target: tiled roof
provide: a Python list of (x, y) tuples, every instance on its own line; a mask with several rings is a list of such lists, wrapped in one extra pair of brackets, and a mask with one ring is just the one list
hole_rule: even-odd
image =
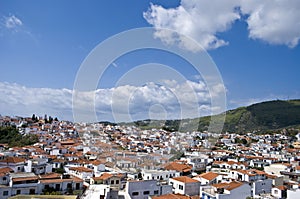
[(181, 172), (189, 172), (192, 168), (192, 166), (184, 164), (181, 164), (176, 162), (172, 162), (166, 166), (165, 169), (168, 170), (175, 170)]
[(80, 172), (93, 172), (93, 170), (85, 167), (71, 167), (68, 169)]
[(204, 173), (200, 175), (199, 176), (199, 177), (204, 178), (210, 181), (214, 179), (219, 176), (219, 174), (211, 172), (206, 172), (208, 173)]
[(198, 181), (189, 177), (185, 176), (178, 176), (180, 177), (171, 178), (174, 180), (179, 181), (185, 183), (197, 183)]
[(106, 180), (112, 177), (113, 175), (114, 174), (107, 173), (103, 173), (101, 176), (97, 177), (93, 177), (93, 179), (97, 181), (98, 180)]
[(240, 182), (232, 181), (234, 182), (226, 183), (222, 183), (211, 185), (217, 188), (223, 188), (230, 191), (239, 187), (244, 184)]
[(8, 167), (3, 167), (5, 168), (0, 168), (0, 173), (9, 173), (14, 171), (12, 169)]
[(262, 175), (266, 175), (268, 174), (263, 171), (258, 170), (254, 169), (249, 169), (251, 170), (237, 170), (237, 172), (245, 174), (251, 176)]
[(12, 181), (14, 182), (23, 181), (36, 180), (39, 178), (37, 176), (33, 176), (31, 177), (25, 177), (13, 178)]
[(16, 157), (6, 157), (5, 159), (1, 160), (0, 161), (0, 162), (11, 163), (16, 163), (25, 162), (25, 159), (24, 158)]
[(61, 178), (61, 174), (55, 173), (49, 173), (47, 174), (41, 175), (39, 176), (41, 180), (42, 179), (52, 179)]

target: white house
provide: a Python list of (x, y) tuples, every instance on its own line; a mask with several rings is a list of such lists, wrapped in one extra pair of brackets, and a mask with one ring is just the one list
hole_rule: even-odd
[(172, 178), (169, 180), (169, 184), (173, 186), (172, 187), (173, 193), (178, 194), (193, 196), (195, 195), (199, 195), (200, 183), (200, 182), (196, 180), (186, 176), (180, 176), (178, 177)]
[(211, 172), (207, 172), (202, 174), (196, 176), (196, 177), (192, 178), (200, 182), (201, 185), (206, 185), (219, 183), (222, 179), (222, 175), (216, 174), (218, 173)]
[(0, 168), (0, 198), (6, 199), (11, 196), (11, 187), (7, 186), (9, 185), (10, 177), (10, 173), (14, 171), (10, 168), (6, 167), (7, 168)]
[(111, 187), (119, 190), (119, 189), (123, 188), (123, 184), (122, 183), (124, 176), (123, 174), (107, 173), (102, 173), (102, 175), (98, 177), (94, 177), (90, 179), (90, 184), (100, 184), (109, 185)]
[(25, 163), (25, 159), (24, 158), (14, 157), (7, 157), (4, 159), (0, 160), (0, 167), (7, 167), (11, 168), (14, 172), (23, 172), (24, 170)]
[(231, 170), (229, 174), (229, 177), (235, 179), (239, 181), (242, 181), (251, 182), (259, 180), (263, 180), (267, 178), (267, 173), (266, 173), (263, 171), (258, 170), (254, 169), (249, 169), (251, 170)]
[(212, 163), (214, 164), (212, 165), (218, 166), (222, 169), (239, 169), (244, 170), (246, 169), (248, 165), (245, 163), (234, 161), (222, 162), (224, 161), (216, 161)]
[(90, 180), (90, 178), (92, 178), (94, 173), (93, 170), (85, 167), (71, 167), (69, 168), (68, 169), (68, 173), (77, 177), (84, 180), (84, 181), (89, 182)]
[(142, 170), (142, 172), (141, 172), (143, 180), (161, 180), (168, 181), (170, 177), (171, 178), (180, 176), (180, 172), (179, 172), (172, 170)]
[(163, 195), (167, 194), (172, 193), (172, 186), (168, 185), (163, 185), (156, 182), (158, 181), (154, 180), (144, 180), (138, 181), (134, 180), (132, 181), (127, 181), (125, 191), (131, 198), (132, 199), (148, 199), (149, 196), (156, 195)]
[(251, 186), (247, 183), (245, 183), (233, 181), (234, 182), (226, 183), (222, 183), (216, 184), (209, 186), (205, 186), (200, 188), (200, 195), (201, 199), (244, 199), (251, 196)]
[(287, 189), (286, 187), (282, 185), (283, 186), (277, 186), (272, 188), (271, 195), (276, 198), (280, 199), (282, 198), (286, 198), (287, 196)]
[(82, 190), (83, 188), (83, 180), (77, 177), (73, 176), (62, 176), (61, 174), (53, 173), (49, 173), (51, 174), (41, 175), (39, 181), (39, 186), (38, 194), (40, 194), (47, 190), (48, 189), (53, 189), (61, 193), (72, 193), (72, 191), (77, 190)]
[(47, 159), (35, 158), (37, 159), (31, 159), (26, 161), (26, 163), (24, 167), (24, 171), (27, 172), (32, 172), (38, 175), (41, 174), (51, 173), (53, 168), (52, 164), (47, 163)]
[(12, 195), (26, 194), (26, 195), (30, 194), (34, 195), (38, 193), (38, 177), (33, 173), (28, 173), (21, 172), (17, 173), (11, 173), (10, 176), (9, 186), (12, 188), (11, 192), (11, 196)]

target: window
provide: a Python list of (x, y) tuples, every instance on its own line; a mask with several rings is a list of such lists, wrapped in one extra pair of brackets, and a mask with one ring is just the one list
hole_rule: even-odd
[(56, 184), (55, 187), (56, 191), (59, 191), (60, 189), (60, 184)]
[(150, 191), (144, 191), (143, 194), (145, 195), (149, 195), (150, 193)]
[(111, 185), (115, 184), (114, 183), (114, 180), (111, 180)]
[(3, 191), (3, 196), (8, 196), (8, 191)]
[(116, 180), (116, 184), (119, 184), (119, 180)]
[(133, 192), (132, 195), (134, 196), (138, 196), (139, 194), (139, 192)]
[(18, 172), (20, 170), (22, 169), (19, 167), (17, 167)]
[(183, 190), (183, 186), (181, 185), (179, 185), (179, 189), (182, 190)]
[(76, 183), (76, 190), (80, 189), (80, 183)]
[(3, 181), (6, 181), (6, 177), (3, 177)]
[(17, 196), (19, 194), (21, 194), (21, 190), (17, 190), (16, 192)]
[(154, 195), (158, 195), (159, 193), (159, 191), (158, 190), (154, 190)]

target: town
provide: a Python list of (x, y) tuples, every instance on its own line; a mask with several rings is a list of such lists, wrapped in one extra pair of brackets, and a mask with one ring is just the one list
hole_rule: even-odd
[(15, 196), (36, 195), (53, 195), (85, 199), (92, 198), (111, 199), (167, 199), (171, 198), (188, 199), (249, 199), (253, 198), (278, 199), (298, 199), (300, 194), (300, 131), (294, 129), (294, 134), (290, 134), (287, 130), (271, 133), (263, 133), (249, 132), (241, 134), (225, 132), (221, 134), (216, 134), (208, 132), (171, 132), (160, 129), (143, 130), (135, 126), (121, 126), (108, 123), (74, 123), (67, 121), (60, 121), (56, 118), (48, 117), (38, 117), (34, 115), (30, 117), (18, 117), (0, 116), (1, 134), (4, 129), (14, 129), (24, 137), (30, 135), (35, 136), (36, 142), (32, 144), (23, 146), (17, 143), (1, 143), (4, 139), (0, 139), (0, 198), (7, 199)]

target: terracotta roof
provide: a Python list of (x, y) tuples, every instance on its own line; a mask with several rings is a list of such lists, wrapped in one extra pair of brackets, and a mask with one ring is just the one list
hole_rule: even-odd
[(62, 175), (57, 173), (47, 173), (49, 174), (40, 175), (40, 179), (54, 179), (61, 178)]
[(211, 172), (206, 172), (208, 173), (204, 173), (198, 176), (205, 179), (206, 179), (210, 181), (214, 179), (219, 176), (219, 174)]
[(249, 169), (251, 170), (237, 170), (237, 172), (245, 174), (251, 176), (262, 175), (266, 175), (268, 174), (263, 171), (258, 170), (254, 169)]
[(175, 170), (181, 172), (189, 172), (192, 168), (192, 166), (185, 164), (181, 164), (176, 162), (172, 162), (168, 164), (165, 168), (167, 170)]
[(93, 172), (93, 170), (85, 167), (71, 167), (68, 169), (80, 172)]
[(174, 180), (179, 181), (185, 183), (195, 183), (200, 182), (196, 180), (186, 176), (178, 176), (180, 177), (171, 178)]
[(43, 179), (39, 181), (42, 183), (49, 184), (54, 183), (69, 182), (83, 182), (83, 180), (77, 177), (73, 176), (71, 178), (65, 179)]
[(112, 177), (113, 175), (114, 174), (107, 173), (103, 173), (101, 176), (97, 177), (93, 177), (93, 179), (97, 181), (98, 180), (106, 180)]
[(276, 188), (283, 191), (288, 189), (287, 188), (287, 187), (282, 185), (281, 186), (277, 186), (274, 188)]
[(34, 176), (30, 177), (25, 177), (13, 178), (12, 180), (13, 182), (24, 181), (32, 180), (36, 180), (39, 178), (37, 176)]
[(244, 184), (240, 182), (232, 181), (234, 182), (226, 183), (222, 183), (211, 185), (217, 188), (223, 188), (230, 191), (239, 187)]
[(14, 171), (12, 169), (8, 167), (3, 167), (5, 168), (0, 168), (0, 173), (9, 173)]
[(25, 162), (25, 159), (24, 158), (16, 157), (6, 157), (5, 159), (1, 160), (0, 161), (0, 162), (11, 163), (16, 163)]

